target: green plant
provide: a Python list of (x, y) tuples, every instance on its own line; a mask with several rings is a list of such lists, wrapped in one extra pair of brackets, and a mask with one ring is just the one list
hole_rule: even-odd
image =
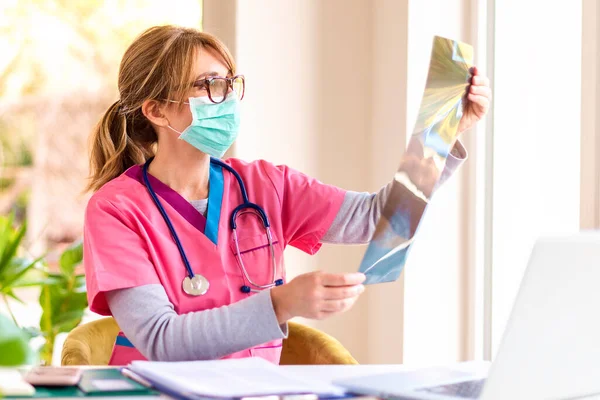
[(60, 332), (69, 332), (81, 322), (84, 312), (87, 307), (87, 296), (85, 284), (85, 278), (83, 274), (76, 274), (76, 267), (81, 264), (83, 257), (82, 242), (77, 242), (64, 251), (61, 255), (59, 262), (60, 272), (48, 273), (48, 281), (42, 286), (39, 301), (43, 311), (40, 322), (40, 330), (46, 341), (41, 351), (40, 360), (50, 366), (52, 359), (52, 354), (56, 337)]
[(18, 325), (17, 322), (8, 302), (9, 297), (21, 302), (14, 291), (15, 289), (30, 286), (36, 286), (45, 281), (43, 274), (39, 270), (37, 275), (31, 273), (39, 264), (40, 259), (32, 259), (28, 257), (22, 257), (18, 254), (26, 232), (26, 224), (24, 221), (19, 228), (14, 226), (14, 213), (7, 216), (0, 216), (0, 295), (4, 301), (9, 312), (15, 324)]
[[(59, 271), (51, 272), (46, 268), (42, 268), (41, 258), (35, 259), (20, 256), (19, 252), (26, 232), (26, 223), (24, 222), (18, 227), (14, 227), (14, 213), (6, 217), (0, 215), (0, 295), (6, 304), (7, 309), (13, 320), (12, 326), (20, 332), (25, 338), (40, 335), (44, 337), (45, 343), (41, 350), (40, 360), (49, 365), (52, 360), (52, 354), (56, 337), (59, 333), (68, 332), (77, 326), (81, 322), (84, 312), (87, 307), (87, 297), (84, 274), (76, 274), (76, 267), (81, 264), (83, 257), (83, 248), (81, 242), (74, 243), (61, 254), (59, 261)], [(35, 329), (24, 330), (18, 328), (19, 325), (9, 305), (8, 297), (21, 302), (14, 289), (33, 286), (41, 286), (39, 301), (42, 311), (39, 330)], [(4, 335), (4, 325), (0, 325), (3, 341)], [(0, 340), (0, 355), (4, 344)]]
[(28, 344), (28, 338), (27, 334), (16, 326), (14, 322), (0, 314), (0, 366), (15, 366), (27, 364), (31, 360), (32, 354)]

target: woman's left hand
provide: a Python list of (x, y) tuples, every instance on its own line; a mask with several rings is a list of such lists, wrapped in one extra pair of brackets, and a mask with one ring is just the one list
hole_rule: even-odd
[(491, 100), (492, 94), (490, 83), (488, 78), (479, 74), (477, 67), (473, 67), (471, 83), (466, 97), (467, 101), (464, 103), (463, 114), (459, 124), (458, 131), (459, 134), (472, 127), (477, 122), (484, 117), (488, 111)]

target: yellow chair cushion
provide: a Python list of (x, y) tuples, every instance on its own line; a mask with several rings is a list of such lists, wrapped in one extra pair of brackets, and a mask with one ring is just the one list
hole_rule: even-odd
[(288, 338), (283, 341), (283, 347), (280, 361), (280, 365), (313, 365), (336, 364), (358, 364), (347, 349), (336, 339), (314, 328), (293, 322), (288, 322)]
[[(288, 338), (284, 340), (280, 364), (285, 365), (343, 364), (357, 364), (357, 362), (341, 343), (332, 337), (316, 329), (290, 321)], [(112, 350), (119, 328), (115, 320), (111, 316), (80, 325), (68, 334), (62, 350), (62, 365), (108, 365)]]
[(113, 346), (120, 329), (113, 317), (109, 317), (100, 319), (78, 326), (69, 333), (64, 343), (61, 356), (61, 365), (108, 365), (112, 352)]

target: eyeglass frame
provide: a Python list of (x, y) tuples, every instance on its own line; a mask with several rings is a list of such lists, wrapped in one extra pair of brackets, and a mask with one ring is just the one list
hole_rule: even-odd
[(206, 90), (210, 101), (215, 104), (219, 104), (223, 102), (227, 97), (228, 92), (222, 97), (221, 101), (217, 101), (213, 100), (210, 89), (210, 85), (213, 80), (220, 79), (227, 81), (229, 89), (230, 87), (232, 91), (235, 91), (233, 84), (234, 80), (241, 78), (242, 82), (242, 92), (239, 98), (240, 102), (243, 98), (245, 93), (245, 75), (236, 75), (232, 77), (208, 76), (197, 80), (193, 82), (192, 87), (196, 87), (199, 82), (203, 82), (206, 86)]

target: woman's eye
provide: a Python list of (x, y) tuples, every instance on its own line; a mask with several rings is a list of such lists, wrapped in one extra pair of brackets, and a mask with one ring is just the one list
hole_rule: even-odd
[(196, 81), (194, 84), (194, 88), (200, 90), (207, 90), (207, 85), (205, 81)]

